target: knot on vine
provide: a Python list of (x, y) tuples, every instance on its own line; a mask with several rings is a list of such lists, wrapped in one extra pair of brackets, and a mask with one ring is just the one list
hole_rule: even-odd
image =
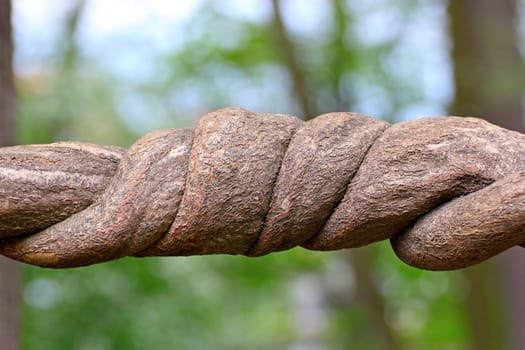
[(128, 149), (73, 142), (0, 148), (0, 254), (31, 264), (50, 267), (71, 267), (92, 264), (128, 256), (155, 256), (211, 254), (238, 254), (258, 256), (299, 246), (314, 250), (332, 250), (357, 247), (389, 238), (397, 255), (410, 265), (433, 270), (462, 268), (477, 263), (513, 246), (525, 243), (525, 135), (501, 128), (477, 118), (437, 117), (404, 122), (394, 125), (355, 113), (329, 113), (306, 122), (287, 115), (253, 113), (239, 108), (227, 108), (210, 113), (201, 119), (195, 129), (169, 129), (148, 133)]

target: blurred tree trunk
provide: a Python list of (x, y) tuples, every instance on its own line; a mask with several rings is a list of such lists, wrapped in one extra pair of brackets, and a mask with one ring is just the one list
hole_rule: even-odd
[[(368, 255), (365, 250), (361, 252), (354, 252), (344, 255), (346, 262), (352, 266), (356, 272), (356, 283), (358, 287), (358, 296), (360, 300), (370, 313), (370, 327), (381, 338), (382, 348), (386, 350), (396, 350), (401, 348), (396, 337), (395, 333), (385, 319), (385, 302), (378, 288), (372, 279), (373, 271)], [(273, 6), (275, 41), (276, 46), (283, 55), (282, 59), (292, 78), (295, 97), (303, 113), (303, 119), (308, 120), (322, 113), (332, 112), (328, 110), (321, 111), (317, 109), (311, 90), (307, 83), (305, 71), (298, 57), (295, 44), (287, 32), (280, 7), (280, 0), (271, 0)], [(339, 82), (343, 69), (341, 60), (343, 56), (341, 49), (344, 44), (343, 39), (346, 28), (344, 8), (341, 0), (334, 0), (332, 3), (337, 24), (333, 34), (331, 55), (332, 85), (336, 106), (348, 106), (347, 96), (343, 96), (339, 91)]]
[[(451, 108), (452, 114), (481, 116), (486, 120), (510, 129), (524, 131), (522, 103), (522, 79), (523, 75), (522, 58), (517, 47), (517, 34), (514, 23), (517, 6), (516, 0), (465, 0), (461, 1), (450, 1), (449, 10), (453, 49), (452, 53), (455, 69), (456, 98)], [(471, 292), (467, 295), (472, 325), (473, 346), (477, 349), (496, 349), (509, 348), (511, 342), (513, 349), (525, 349), (525, 279), (525, 274), (522, 268), (525, 264), (525, 249), (515, 248), (503, 254), (497, 265), (486, 263), (465, 271)], [(507, 325), (497, 319), (502, 316), (502, 311), (507, 311), (510, 315), (510, 321)], [(507, 310), (502, 310), (501, 300), (508, 300)], [(504, 269), (502, 279), (494, 273), (498, 269)], [(501, 343), (504, 337), (510, 339), (509, 344)], [(498, 340), (498, 327), (501, 332)]]
[(287, 34), (280, 6), (280, 0), (271, 0), (272, 2), (274, 21), (273, 23), (275, 35), (275, 44), (281, 53), (283, 62), (289, 71), (292, 78), (293, 88), (295, 97), (301, 110), (303, 119), (311, 119), (317, 115), (317, 111), (311, 102), (311, 95), (308, 88), (305, 75), (298, 58), (294, 44)]
[[(62, 61), (60, 66), (61, 74), (68, 75), (76, 69), (79, 57), (79, 49), (76, 41), (76, 37), (79, 27), (79, 23), (83, 13), (85, 5), (85, 0), (77, 0), (72, 7), (66, 18), (66, 20), (61, 39), (62, 46), (58, 49), (61, 53)], [(66, 83), (70, 83), (68, 78)]]
[(517, 11), (517, 0), (468, 0), (466, 1), (451, 1), (449, 7), (453, 45), (453, 57), (455, 69), (456, 98), (452, 106), (452, 112), (464, 115), (478, 115), (494, 123), (510, 129), (523, 130), (523, 113), (522, 108), (523, 86), (523, 78), (522, 59), (517, 46), (517, 33), (515, 29), (514, 15)]
[[(11, 5), (10, 0), (0, 0), (0, 146), (10, 145), (14, 143), (15, 96), (14, 88), (12, 64), (12, 55), (13, 49), (11, 31)], [(0, 256), (0, 348), (9, 350), (18, 348), (18, 334), (19, 292), (18, 269), (15, 262)]]

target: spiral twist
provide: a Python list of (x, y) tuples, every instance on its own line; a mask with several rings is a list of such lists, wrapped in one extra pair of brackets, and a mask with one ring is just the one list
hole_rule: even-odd
[(525, 244), (525, 135), (501, 128), (477, 118), (437, 117), (405, 122), (394, 125), (355, 113), (329, 113), (306, 122), (289, 115), (259, 114), (236, 108), (227, 108), (210, 113), (201, 119), (195, 129), (169, 129), (148, 133), (128, 149), (72, 142), (0, 148), (0, 253), (26, 263), (55, 268), (82, 266), (129, 256), (151, 256), (217, 254), (221, 253), (258, 256), (299, 246), (314, 250), (332, 250), (357, 247), (390, 238), (393, 249), (402, 260), (416, 267), (434, 270), (462, 268), (485, 260), (513, 246)]

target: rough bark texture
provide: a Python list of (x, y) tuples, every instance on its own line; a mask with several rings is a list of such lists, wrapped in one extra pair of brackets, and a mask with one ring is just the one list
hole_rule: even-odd
[(191, 150), (187, 181), (184, 196), (175, 221), (165, 236), (149, 249), (145, 250), (141, 255), (186, 255), (220, 253), (240, 254), (246, 251), (257, 238), (265, 219), (272, 196), (272, 192), (288, 143), (300, 122), (297, 118), (285, 115), (261, 115), (238, 109), (231, 109), (211, 113), (199, 122), (195, 135), (195, 141)]
[[(331, 113), (307, 122), (285, 115), (259, 114), (236, 108), (228, 108), (211, 113), (201, 119), (195, 131), (173, 129), (154, 132), (143, 137), (123, 155), (120, 149), (74, 143), (11, 147), (0, 150), (0, 253), (34, 265), (54, 267), (73, 267), (105, 261), (129, 255), (186, 255), (218, 253), (260, 255), (301, 245), (309, 249), (330, 250), (356, 247), (393, 237), (393, 247), (402, 259), (415, 266), (428, 269), (452, 269), (464, 267), (488, 258), (512, 246), (524, 243), (525, 211), (525, 135), (504, 129), (477, 118), (440, 117), (423, 119), (392, 125), (354, 113)], [(17, 212), (30, 212), (41, 221), (17, 216)], [(42, 221), (55, 224), (42, 230)], [(77, 212), (64, 220), (65, 213)]]
[(95, 198), (103, 193), (108, 184), (109, 179), (114, 175), (124, 150), (116, 148), (86, 144), (62, 142), (49, 145), (35, 145), (20, 147), (10, 147), (0, 148), (0, 166), (2, 170), (0, 195), (0, 206), (2, 207), (0, 227), (3, 237), (24, 235), (32, 233), (39, 229), (44, 229), (58, 222), (87, 207)]

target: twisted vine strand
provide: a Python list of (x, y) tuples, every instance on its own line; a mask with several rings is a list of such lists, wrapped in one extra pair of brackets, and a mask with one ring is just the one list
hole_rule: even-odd
[(26, 263), (49, 267), (70, 267), (88, 265), (131, 255), (138, 256), (185, 255), (226, 253), (258, 256), (298, 246), (316, 250), (331, 250), (356, 247), (391, 238), (393, 249), (402, 260), (417, 267), (435, 270), (462, 268), (487, 259), (510, 247), (525, 243), (525, 135), (501, 128), (477, 118), (437, 117), (405, 122), (393, 125), (354, 113), (330, 113), (305, 122), (289, 115), (259, 114), (236, 108), (227, 108), (210, 113), (200, 120), (196, 129), (170, 129), (152, 132), (137, 141), (129, 150), (74, 142), (0, 148), (0, 253)]

